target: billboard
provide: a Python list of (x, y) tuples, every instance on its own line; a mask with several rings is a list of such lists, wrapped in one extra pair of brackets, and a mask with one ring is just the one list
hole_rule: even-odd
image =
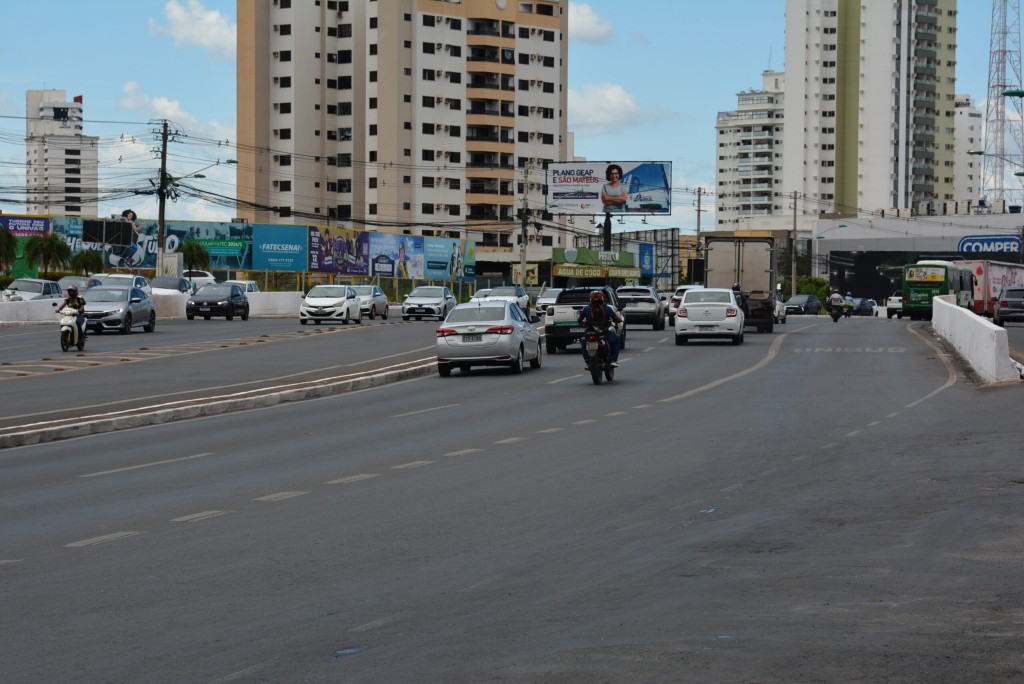
[(671, 214), (671, 162), (574, 162), (570, 163), (551, 163), (548, 167), (549, 175), (547, 205), (552, 213), (575, 214), (637, 213), (644, 214)]

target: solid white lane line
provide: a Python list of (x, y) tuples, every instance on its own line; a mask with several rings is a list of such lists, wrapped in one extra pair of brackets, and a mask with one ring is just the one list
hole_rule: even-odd
[(353, 628), (349, 631), (365, 631), (388, 624), (411, 614), (407, 612), (401, 612), (378, 619)]
[(22, 562), (22, 559), (8, 559), (6, 560), (0, 559), (0, 566)]
[(461, 404), (456, 403), (454, 404), (444, 405), (410, 412), (391, 416), (393, 418), (400, 418), (444, 409), (461, 406)]
[(539, 434), (547, 434), (559, 432), (564, 430), (564, 428), (558, 427), (553, 427), (551, 428), (544, 429), (536, 431)]
[(622, 415), (626, 415), (626, 412), (622, 411), (615, 411), (617, 412), (612, 412), (604, 414), (605, 416), (610, 417)]
[(526, 440), (528, 438), (522, 437), (512, 437), (492, 442), (495, 444), (511, 444)]
[(283, 491), (285, 492), (280, 492), (253, 499), (254, 501), (277, 502), (311, 493), (307, 491)]
[(140, 535), (142, 532), (134, 531), (123, 531), (70, 543), (65, 545), (66, 548), (78, 548), (110, 542), (135, 536)]
[(484, 450), (480, 448), (468, 448), (460, 450), (446, 453), (444, 456), (461, 456), (479, 452)]
[(172, 459), (168, 459), (132, 466), (80, 475), (81, 478), (89, 478), (124, 472), (173, 463), (187, 461), (213, 455), (213, 452), (205, 452), (189, 456)]
[(347, 484), (374, 478), (379, 477), (379, 474), (359, 474), (328, 481), (324, 484)]
[(571, 424), (578, 425), (583, 425), (590, 424), (598, 422), (596, 419), (584, 419), (586, 420), (575, 421)]

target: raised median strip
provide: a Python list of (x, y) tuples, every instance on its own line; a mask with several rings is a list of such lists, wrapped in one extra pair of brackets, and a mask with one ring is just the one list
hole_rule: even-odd
[(436, 358), (418, 360), (354, 374), (236, 393), (162, 404), (114, 412), (4, 428), (0, 429), (0, 449), (44, 443), (84, 436), (252, 409), (268, 407), (283, 403), (331, 396), (357, 390), (367, 389), (405, 380), (436, 374)]

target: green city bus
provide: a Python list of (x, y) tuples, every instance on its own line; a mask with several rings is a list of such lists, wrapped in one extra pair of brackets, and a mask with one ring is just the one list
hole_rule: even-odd
[(931, 320), (933, 308), (932, 301), (934, 297), (942, 295), (955, 295), (956, 305), (973, 310), (973, 297), (975, 277), (971, 268), (967, 265), (949, 261), (929, 260), (921, 260), (914, 264), (908, 264), (903, 267), (903, 293), (902, 312), (913, 320)]

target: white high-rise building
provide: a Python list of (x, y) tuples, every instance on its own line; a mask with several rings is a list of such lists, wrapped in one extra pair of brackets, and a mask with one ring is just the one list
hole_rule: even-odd
[(893, 0), (872, 3), (861, 0), (786, 0), (786, 85), (783, 193), (799, 192), (802, 212), (851, 214), (893, 209), (915, 211), (923, 205), (954, 200), (954, 162), (956, 26), (956, 0)]
[(956, 96), (954, 187), (954, 199), (959, 200), (971, 200), (972, 204), (978, 200), (981, 192), (982, 168), (981, 157), (969, 153), (983, 151), (984, 146), (983, 135), (984, 118), (981, 111), (975, 107), (969, 95), (960, 94)]
[[(459, 2), (344, 0), (251, 2), (238, 0), (238, 214), (254, 222), (330, 223), (384, 231), (469, 237), (478, 241), (478, 259), (518, 261), (519, 214), (524, 205), (536, 219), (544, 212), (544, 162), (567, 160), (567, 96), (568, 0), (466, 0)], [(564, 232), (531, 228), (531, 247), (564, 244)]]
[(737, 94), (737, 110), (718, 113), (716, 124), (717, 149), (715, 230), (735, 230), (751, 226), (751, 219), (758, 219), (757, 224), (764, 224), (760, 219), (781, 213), (784, 209), (781, 200), (775, 196), (782, 184), (781, 162), (782, 158), (784, 73), (766, 70), (762, 75), (763, 87), (759, 90), (747, 90)]
[(34, 215), (93, 217), (98, 215), (98, 137), (83, 135), (83, 99), (80, 95), (69, 102), (64, 90), (29, 90), (26, 95), (26, 213)]

